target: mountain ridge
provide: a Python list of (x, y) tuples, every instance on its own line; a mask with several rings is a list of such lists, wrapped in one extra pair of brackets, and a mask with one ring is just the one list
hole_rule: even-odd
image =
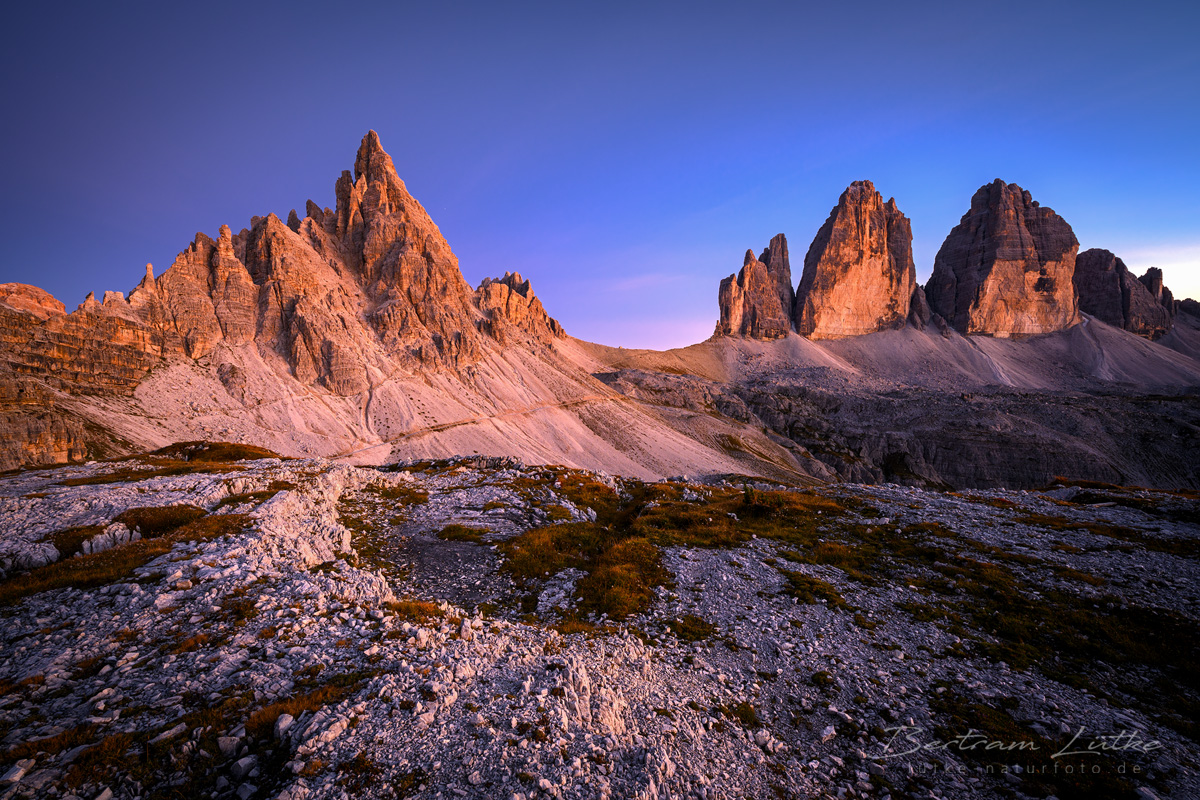
[[(886, 430), (900, 418), (843, 419), (867, 462), (847, 468), (846, 455), (822, 452), (820, 411), (810, 406), (780, 414), (769, 393), (826, 392), (820, 403), (859, 404), (879, 393), (1055, 392), (1174, 391), (1200, 385), (1195, 328), (1153, 272), (1137, 283), (1145, 301), (1182, 322), (1148, 340), (1084, 314), (1077, 323), (1031, 337), (996, 328), (995, 336), (1019, 335), (1005, 344), (939, 316), (915, 281), (908, 220), (866, 180), (847, 188), (809, 249), (798, 291), (792, 288), (786, 236), (779, 234), (757, 257), (748, 250), (741, 274), (721, 282), (718, 332), (706, 343), (659, 354), (610, 348), (574, 339), (545, 309), (528, 281), (515, 271), (470, 288), (447, 241), (401, 179), (373, 130), (334, 184), (334, 209), (307, 202), (304, 215), (254, 217), (238, 234), (222, 225), (215, 240), (201, 232), (160, 276), (147, 272), (132, 292), (91, 295), (73, 312), (35, 286), (0, 284), (0, 425), (7, 433), (0, 468), (70, 462), (160, 447), (177, 440), (226, 439), (258, 444), (286, 454), (330, 456), (360, 463), (480, 453), (650, 477), (684, 474), (748, 474), (801, 483), (841, 479), (878, 480), (895, 473), (880, 466), (887, 458), (916, 458), (904, 479), (937, 484), (948, 470), (916, 452), (923, 445), (904, 432)], [(1039, 251), (989, 244), (987, 230), (1008, 224), (1042, 229), (1000, 209), (1050, 221), (1055, 242), (1075, 239), (1068, 226), (1015, 185), (998, 182), (977, 192), (967, 219), (1001, 217), (975, 226), (979, 253), (1000, 251), (1011, 272)], [(1083, 463), (1076, 477), (1113, 476), (1116, 453), (1106, 451)], [(990, 483), (1040, 480), (1046, 468), (987, 475)], [(1054, 275), (1054, 288), (1075, 290), (1076, 275)], [(1059, 432), (1064, 453), (1083, 446), (1072, 434)], [(796, 334), (799, 319), (813, 323), (810, 338)], [(871, 441), (903, 441), (903, 453)], [(1153, 447), (1138, 458), (1159, 459)], [(1166, 426), (1160, 414), (1147, 427)]]

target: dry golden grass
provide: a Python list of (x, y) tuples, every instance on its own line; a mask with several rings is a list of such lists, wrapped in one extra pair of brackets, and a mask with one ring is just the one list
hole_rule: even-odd
[(145, 538), (154, 538), (168, 533), (204, 517), (207, 513), (204, 509), (188, 504), (180, 504), (171, 506), (139, 507), (127, 509), (112, 520), (121, 523), (132, 531), (136, 530)]
[(316, 711), (326, 705), (339, 702), (357, 690), (363, 682), (363, 676), (355, 675), (348, 678), (342, 676), (320, 687), (258, 709), (246, 719), (245, 726), (247, 734), (258, 739), (265, 739), (272, 735), (275, 723), (280, 715), (286, 713), (298, 718), (304, 711)]
[(436, 603), (406, 599), (387, 603), (386, 608), (396, 615), (400, 620), (409, 622), (422, 623), (444, 618), (445, 613)]
[(96, 475), (68, 479), (58, 482), (62, 486), (84, 486), (143, 481), (154, 477), (172, 477), (181, 475), (222, 473), (241, 470), (242, 467), (227, 463), (193, 463), (172, 459), (148, 458), (136, 460), (114, 470)]
[(33, 758), (42, 753), (53, 756), (92, 741), (96, 733), (96, 726), (89, 724), (84, 724), (70, 728), (55, 735), (18, 744), (6, 751), (3, 757), (4, 762), (8, 763), (28, 758)]
[(192, 462), (231, 462), (243, 460), (253, 460), (271, 458), (280, 459), (284, 457), (268, 449), (246, 444), (223, 442), (189, 441), (176, 443), (155, 451), (150, 455)]
[(170, 551), (176, 542), (208, 540), (240, 532), (250, 525), (251, 519), (245, 515), (212, 515), (193, 521), (159, 537), (132, 542), (100, 553), (67, 558), (12, 578), (0, 584), (0, 607), (9, 606), (32, 594), (71, 587), (83, 589), (106, 585), (132, 577), (134, 570)]
[(103, 532), (105, 526), (99, 525), (74, 527), (53, 533), (49, 539), (59, 553), (61, 558), (66, 558), (82, 551), (82, 543)]
[(481, 535), (488, 532), (486, 528), (478, 528), (465, 526), (457, 524), (451, 524), (444, 527), (436, 536), (440, 539), (451, 541), (465, 541), (478, 544), (485, 543)]

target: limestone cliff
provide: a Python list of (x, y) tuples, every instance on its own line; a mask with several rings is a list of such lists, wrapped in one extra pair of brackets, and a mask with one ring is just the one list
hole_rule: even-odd
[(792, 306), (794, 295), (786, 239), (782, 233), (773, 238), (760, 257), (756, 258), (752, 250), (747, 250), (742, 268), (736, 276), (732, 275), (722, 281), (719, 288), (720, 319), (717, 329), (718, 333), (764, 339), (781, 338), (792, 332)]
[(562, 326), (547, 314), (541, 302), (534, 293), (528, 280), (523, 280), (519, 273), (506, 272), (502, 279), (485, 278), (475, 293), (475, 303), (483, 314), (482, 329), (500, 343), (508, 343), (517, 337), (542, 343), (565, 336)]
[(1107, 323), (1153, 340), (1165, 335), (1172, 327), (1174, 303), (1164, 304), (1162, 297), (1170, 297), (1170, 291), (1161, 285), (1161, 271), (1152, 268), (1140, 279), (1134, 277), (1122, 260), (1107, 250), (1093, 248), (1079, 254), (1076, 263), (1074, 282), (1079, 298), (1080, 310)]
[(936, 256), (933, 274), (925, 288), (930, 308), (962, 333), (1007, 336), (1017, 334), (1038, 334), (1061, 330), (1080, 322), (1073, 278), (1078, 242), (1069, 225), (1049, 208), (1042, 207), (1021, 187), (998, 180), (979, 189), (972, 198), (970, 209), (950, 233)]
[(811, 338), (832, 338), (865, 334), (905, 326), (916, 282), (916, 276), (911, 247), (912, 234), (909, 221), (898, 209), (893, 198), (885, 202), (870, 181), (856, 181), (845, 190), (809, 248), (797, 294), (794, 318), (797, 332)]

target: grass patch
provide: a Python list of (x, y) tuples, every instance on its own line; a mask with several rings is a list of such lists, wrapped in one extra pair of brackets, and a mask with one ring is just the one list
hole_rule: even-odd
[(103, 532), (105, 526), (99, 525), (73, 527), (50, 534), (49, 540), (60, 554), (60, 558), (66, 558), (82, 551), (82, 546), (84, 542)]
[(251, 503), (257, 506), (275, 496), (281, 489), (269, 489), (267, 490), (230, 494), (224, 498), (214, 507), (214, 511), (231, 506), (236, 506)]
[(181, 641), (172, 648), (171, 652), (177, 654), (189, 653), (201, 648), (210, 641), (210, 636), (204, 633), (200, 633), (186, 638)]
[(621, 620), (647, 609), (653, 600), (655, 586), (670, 584), (670, 573), (662, 566), (660, 550), (646, 539), (631, 535), (628, 529), (618, 530), (590, 523), (567, 523), (533, 529), (499, 544), (506, 559), (503, 569), (523, 581), (539, 580), (568, 568), (580, 569), (586, 574), (575, 583), (580, 610), (585, 613), (606, 614), (610, 619)]
[(692, 642), (697, 642), (705, 640), (713, 636), (717, 629), (714, 625), (703, 618), (692, 614), (688, 614), (679, 619), (669, 622), (668, 626), (677, 638), (683, 641)]
[(269, 739), (273, 734), (274, 726), (279, 716), (286, 713), (298, 719), (304, 711), (315, 712), (324, 706), (337, 703), (355, 693), (365, 681), (365, 677), (357, 674), (346, 676), (340, 676), (314, 689), (265, 706), (251, 713), (245, 722), (246, 732), (257, 739)]
[(167, 534), (181, 527), (204, 517), (207, 513), (204, 509), (188, 504), (180, 504), (172, 506), (142, 507), (129, 508), (112, 520), (124, 524), (130, 531), (137, 531), (145, 538), (153, 538)]
[(816, 604), (823, 601), (831, 607), (843, 607), (847, 605), (844, 599), (832, 584), (815, 577), (808, 576), (801, 572), (783, 569), (781, 571), (787, 582), (784, 591), (787, 595), (796, 598), (799, 602), (807, 604)]
[(722, 704), (715, 707), (714, 711), (735, 721), (746, 729), (755, 729), (763, 726), (754, 706), (746, 700), (730, 706)]
[(247, 515), (220, 515), (201, 518), (156, 538), (139, 540), (99, 553), (65, 559), (20, 575), (0, 584), (0, 606), (10, 606), (24, 598), (42, 592), (63, 589), (69, 587), (83, 589), (99, 587), (131, 578), (136, 569), (169, 552), (176, 542), (208, 540), (240, 532), (248, 527), (251, 521)]
[(385, 607), (397, 616), (399, 620), (414, 623), (425, 623), (444, 618), (446, 613), (435, 603), (427, 601), (420, 601), (407, 599), (387, 603)]
[(68, 729), (52, 736), (21, 743), (13, 746), (4, 753), (3, 760), (7, 763), (29, 758), (33, 758), (43, 753), (50, 757), (82, 745), (88, 744), (94, 740), (97, 730), (96, 726), (91, 724), (83, 724)]
[(268, 449), (246, 444), (223, 442), (190, 441), (176, 443), (152, 452), (151, 455), (189, 462), (232, 462), (245, 460), (272, 459), (283, 459), (280, 455)]
[(1139, 545), (1149, 550), (1184, 557), (1195, 558), (1200, 556), (1200, 540), (1195, 539), (1181, 540), (1162, 539), (1153, 537), (1134, 529), (1122, 526), (1075, 520), (1066, 517), (1037, 514), (1028, 514), (1014, 520), (1021, 524), (1046, 528), (1056, 531), (1078, 530)]
[(382, 499), (405, 506), (421, 505), (428, 502), (428, 493), (421, 489), (413, 488), (403, 484), (398, 484), (394, 486), (381, 486), (373, 483), (364, 490)]
[(566, 521), (572, 519), (573, 515), (568, 508), (560, 504), (553, 504), (542, 507), (546, 513), (549, 520), (554, 521)]
[(171, 477), (184, 475), (222, 473), (241, 470), (242, 467), (228, 463), (193, 463), (172, 459), (151, 458), (147, 457), (105, 473), (89, 476), (66, 479), (57, 484), (61, 486), (85, 486), (144, 481), (156, 477)]
[(478, 528), (465, 526), (457, 524), (451, 524), (446, 526), (437, 534), (437, 538), (450, 541), (464, 541), (479, 544), (485, 544), (481, 534), (488, 532), (487, 528)]

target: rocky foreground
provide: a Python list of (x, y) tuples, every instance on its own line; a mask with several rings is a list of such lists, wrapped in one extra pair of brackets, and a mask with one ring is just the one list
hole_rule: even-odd
[(1200, 797), (1197, 496), (1094, 485), (960, 494), (883, 485), (792, 491), (730, 479), (706, 485), (680, 480), (649, 484), (589, 473), (484, 459), (416, 463), (385, 471), (312, 460), (285, 460), (218, 446), (194, 446), (128, 460), (13, 473), (0, 477), (0, 615), (0, 798), (394, 798), (1141, 797)]

